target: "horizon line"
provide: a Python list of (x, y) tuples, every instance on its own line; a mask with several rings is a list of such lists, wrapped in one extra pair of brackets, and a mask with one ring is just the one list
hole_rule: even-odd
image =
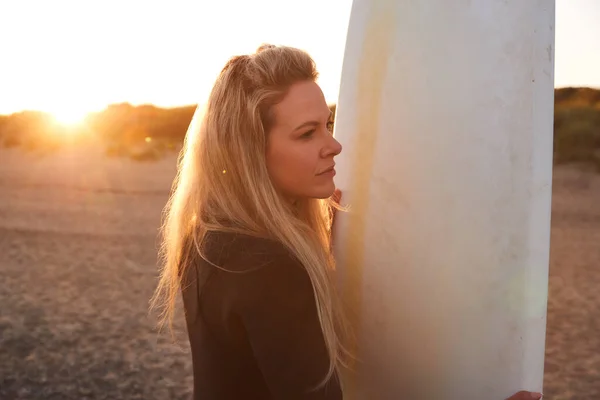
[[(85, 116), (96, 113), (101, 113), (111, 106), (128, 105), (137, 108), (147, 106), (165, 110), (182, 108), (193, 107), (197, 107), (201, 102), (193, 103), (181, 103), (174, 105), (159, 105), (158, 103), (144, 102), (135, 102), (121, 101), (119, 102), (114, 102), (106, 104), (102, 109), (91, 110), (85, 113)], [(53, 115), (53, 112), (45, 110), (32, 108), (25, 108), (7, 113), (5, 112), (0, 112), (0, 117), (10, 117), (11, 115), (29, 112), (32, 113), (40, 113)], [(555, 86), (554, 90), (565, 89), (585, 89), (600, 90), (600, 86), (576, 86), (569, 85), (565, 86)], [(337, 96), (335, 101), (326, 101), (330, 105), (337, 104)]]

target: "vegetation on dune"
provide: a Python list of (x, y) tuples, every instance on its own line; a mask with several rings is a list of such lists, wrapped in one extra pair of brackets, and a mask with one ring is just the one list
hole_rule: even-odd
[[(155, 160), (163, 157), (166, 153), (179, 150), (195, 110), (195, 105), (166, 109), (148, 105), (134, 106), (125, 103), (111, 105), (101, 112), (90, 114), (83, 123), (77, 126), (65, 126), (55, 122), (51, 115), (34, 111), (27, 111), (0, 117), (0, 144), (6, 147), (20, 147), (27, 150), (45, 153), (60, 149), (63, 145), (83, 143), (90, 138), (98, 139), (108, 156), (117, 157), (129, 157), (139, 161)], [(555, 90), (554, 135), (554, 163), (580, 163), (592, 166), (600, 170), (600, 90), (589, 88), (561, 88)], [(330, 106), (335, 114), (335, 105)]]
[(565, 88), (555, 90), (554, 135), (554, 155), (555, 163), (581, 163), (593, 166), (596, 170), (600, 171), (600, 90), (585, 88)]

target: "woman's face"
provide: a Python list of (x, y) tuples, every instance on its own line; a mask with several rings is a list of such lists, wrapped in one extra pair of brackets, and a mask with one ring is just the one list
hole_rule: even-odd
[(300, 198), (326, 198), (332, 195), (335, 189), (333, 178), (335, 174), (335, 167), (334, 157), (341, 152), (342, 146), (333, 138), (331, 128), (332, 122), (331, 113), (320, 88), (315, 82), (307, 81), (292, 85), (283, 101), (273, 107), (274, 119), (274, 124), (268, 135), (266, 162), (271, 179), (276, 188), (285, 196), (293, 200)]

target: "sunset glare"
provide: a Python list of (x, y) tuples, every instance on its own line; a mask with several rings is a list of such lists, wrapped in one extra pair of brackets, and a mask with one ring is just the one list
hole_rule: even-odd
[(72, 106), (67, 105), (63, 108), (52, 111), (51, 109), (50, 113), (56, 121), (56, 122), (64, 126), (69, 127), (73, 127), (79, 125), (84, 122), (85, 117), (88, 115), (88, 112), (77, 108)]
[[(249, 2), (238, 0), (204, 1), (177, 0), (144, 2), (140, 0), (58, 0), (52, 1), (20, 0), (0, 2), (0, 43), (4, 61), (0, 69), (0, 114), (8, 114), (22, 110), (36, 110), (50, 112), (66, 124), (80, 121), (86, 113), (100, 111), (110, 104), (127, 102), (134, 105), (151, 104), (161, 107), (174, 107), (201, 103), (206, 98), (219, 70), (231, 55), (253, 52), (260, 43), (286, 44), (304, 49), (313, 56), (320, 72), (319, 80), (328, 102), (336, 102), (352, 0), (327, 1), (315, 0), (296, 1), (260, 0)], [(556, 0), (556, 87), (581, 86), (600, 87), (600, 24), (600, 3), (596, 0)]]

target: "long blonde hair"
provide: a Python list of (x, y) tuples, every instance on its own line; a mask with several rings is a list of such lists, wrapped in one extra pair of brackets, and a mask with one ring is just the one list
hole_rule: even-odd
[(201, 244), (208, 231), (226, 231), (273, 239), (283, 244), (301, 263), (309, 274), (314, 290), (320, 322), (330, 360), (329, 370), (321, 384), (325, 384), (342, 367), (348, 367), (351, 356), (347, 342), (351, 336), (341, 303), (336, 293), (332, 275), (335, 265), (330, 249), (331, 210), (336, 206), (331, 199), (301, 199), (293, 207), (279, 196), (268, 175), (265, 158), (268, 132), (273, 122), (272, 107), (283, 99), (292, 84), (303, 81), (316, 81), (318, 74), (313, 59), (306, 53), (298, 49), (282, 46), (262, 45), (255, 54), (236, 56), (230, 59), (220, 73), (211, 92), (204, 110), (197, 110), (186, 135), (171, 196), (165, 209), (160, 253), (163, 263), (157, 289), (151, 301), (151, 308), (162, 306), (161, 326), (167, 323), (172, 327), (176, 299), (181, 288), (182, 269), (188, 267), (183, 249), (186, 238), (193, 237), (197, 250), (203, 258)]

